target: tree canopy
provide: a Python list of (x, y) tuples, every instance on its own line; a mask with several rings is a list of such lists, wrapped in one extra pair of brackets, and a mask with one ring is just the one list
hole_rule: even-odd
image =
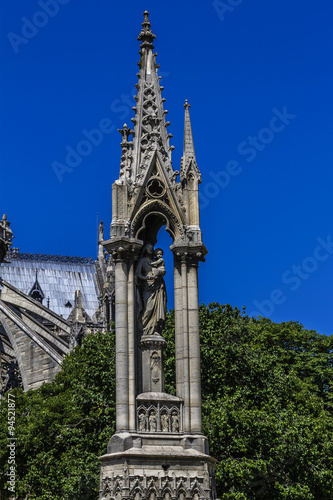
[[(333, 498), (333, 336), (329, 337), (305, 329), (297, 321), (278, 324), (264, 318), (256, 319), (248, 317), (238, 309), (214, 303), (200, 308), (203, 431), (209, 440), (211, 455), (217, 459), (216, 474), (218, 497), (222, 499), (288, 499), (329, 500)], [(59, 500), (98, 499), (99, 456), (105, 453), (107, 443), (114, 431), (115, 417), (115, 334), (111, 333), (90, 335), (64, 360), (61, 371), (52, 383), (43, 385), (40, 389), (24, 393), (20, 390), (14, 390), (16, 406), (16, 458), (17, 470), (16, 497), (20, 499)], [(10, 493), (5, 487), (8, 469), (7, 428), (8, 411), (6, 398), (1, 404), (0, 463), (1, 498), (10, 498)], [(174, 343), (174, 323), (172, 310), (168, 315), (164, 335), (168, 343), (165, 358), (166, 391), (175, 394)]]

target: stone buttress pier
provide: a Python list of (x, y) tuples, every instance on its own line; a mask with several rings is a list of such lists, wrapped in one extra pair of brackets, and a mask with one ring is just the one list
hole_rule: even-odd
[[(207, 251), (202, 241), (199, 216), (198, 188), (201, 177), (196, 161), (189, 111), (190, 105), (185, 101), (184, 151), (179, 172), (173, 169), (171, 161), (172, 146), (168, 143), (173, 134), (168, 134), (164, 101), (153, 44), (155, 36), (151, 30), (148, 12), (145, 12), (141, 32), (138, 38), (140, 42), (140, 57), (135, 111), (132, 130), (126, 123), (119, 131), (122, 137), (120, 173), (112, 188), (112, 220), (110, 230), (110, 239), (102, 243), (106, 251), (112, 255), (115, 266), (116, 377), (116, 432), (109, 441), (106, 454), (101, 457), (100, 500), (115, 499), (183, 499), (215, 499), (214, 460), (209, 454), (207, 438), (202, 434), (198, 281), (198, 267), (200, 262), (204, 262)], [(166, 342), (163, 336), (166, 311), (166, 294), (164, 274), (173, 271), (164, 267), (163, 249), (155, 248), (158, 232), (163, 226), (173, 239), (170, 249), (173, 254), (174, 270), (176, 396), (165, 393), (163, 363)]]

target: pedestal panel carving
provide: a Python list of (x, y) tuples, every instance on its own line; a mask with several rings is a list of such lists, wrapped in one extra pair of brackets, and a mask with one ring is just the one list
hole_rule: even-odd
[(203, 500), (216, 498), (215, 491), (215, 481), (212, 475), (212, 466), (206, 462), (198, 462), (197, 466), (186, 473), (178, 469), (176, 465), (172, 465), (167, 463), (160, 465), (156, 464), (156, 471), (146, 470), (142, 469), (135, 464), (127, 460), (118, 466), (120, 470), (113, 472), (108, 476), (102, 479), (100, 495), (101, 500), (120, 500), (124, 499), (133, 500)]

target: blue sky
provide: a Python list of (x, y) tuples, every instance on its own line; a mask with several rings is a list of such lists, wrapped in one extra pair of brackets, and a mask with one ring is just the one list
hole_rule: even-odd
[[(204, 241), (209, 251), (206, 263), (200, 266), (200, 301), (206, 303), (213, 301), (247, 307), (248, 313), (261, 314), (277, 322), (295, 320), (322, 333), (333, 334), (332, 304), (333, 300), (332, 140), (333, 124), (332, 20), (333, 6), (329, 0), (319, 2), (278, 0), (174, 1), (130, 0), (126, 2), (69, 0), (2, 0), (1, 5), (1, 139), (1, 211), (7, 213), (15, 235), (14, 245), (24, 252), (96, 256), (96, 213), (107, 228), (111, 220), (111, 184), (118, 177), (120, 160), (120, 134), (115, 130), (132, 118), (139, 46), (136, 39), (141, 28), (142, 12), (148, 8), (153, 30), (157, 36), (155, 45), (158, 57), (174, 145), (173, 166), (178, 169), (182, 152), (184, 101), (189, 99), (197, 159), (204, 180), (201, 186), (201, 223)], [(73, 160), (71, 170), (57, 176), (52, 166), (57, 162), (64, 165), (69, 151), (73, 151), (91, 130), (100, 126), (104, 119), (112, 120), (100, 143)], [(171, 261), (167, 255), (169, 306), (173, 307)], [(159, 242), (167, 248), (169, 236), (161, 235)]]

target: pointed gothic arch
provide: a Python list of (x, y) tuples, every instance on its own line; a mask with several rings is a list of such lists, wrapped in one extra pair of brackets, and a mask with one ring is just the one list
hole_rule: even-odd
[(139, 209), (131, 224), (131, 235), (135, 238), (144, 241), (151, 241), (154, 245), (157, 240), (157, 234), (161, 227), (166, 226), (166, 230), (170, 235), (172, 237), (173, 241), (185, 239), (185, 233), (184, 228), (175, 214), (169, 206), (165, 202), (158, 200), (153, 200), (148, 202)]
[(164, 226), (166, 230), (174, 241), (175, 237), (175, 231), (174, 227), (169, 220), (162, 211), (157, 209), (161, 207), (158, 207), (154, 203), (155, 210), (151, 211), (144, 209), (139, 216), (139, 218), (133, 221), (133, 229), (134, 237), (143, 241), (150, 241), (154, 246), (157, 241), (157, 235), (160, 229)]
[(162, 499), (165, 500), (171, 500), (172, 498), (172, 493), (171, 489), (168, 484), (168, 486), (164, 487), (162, 491)]

